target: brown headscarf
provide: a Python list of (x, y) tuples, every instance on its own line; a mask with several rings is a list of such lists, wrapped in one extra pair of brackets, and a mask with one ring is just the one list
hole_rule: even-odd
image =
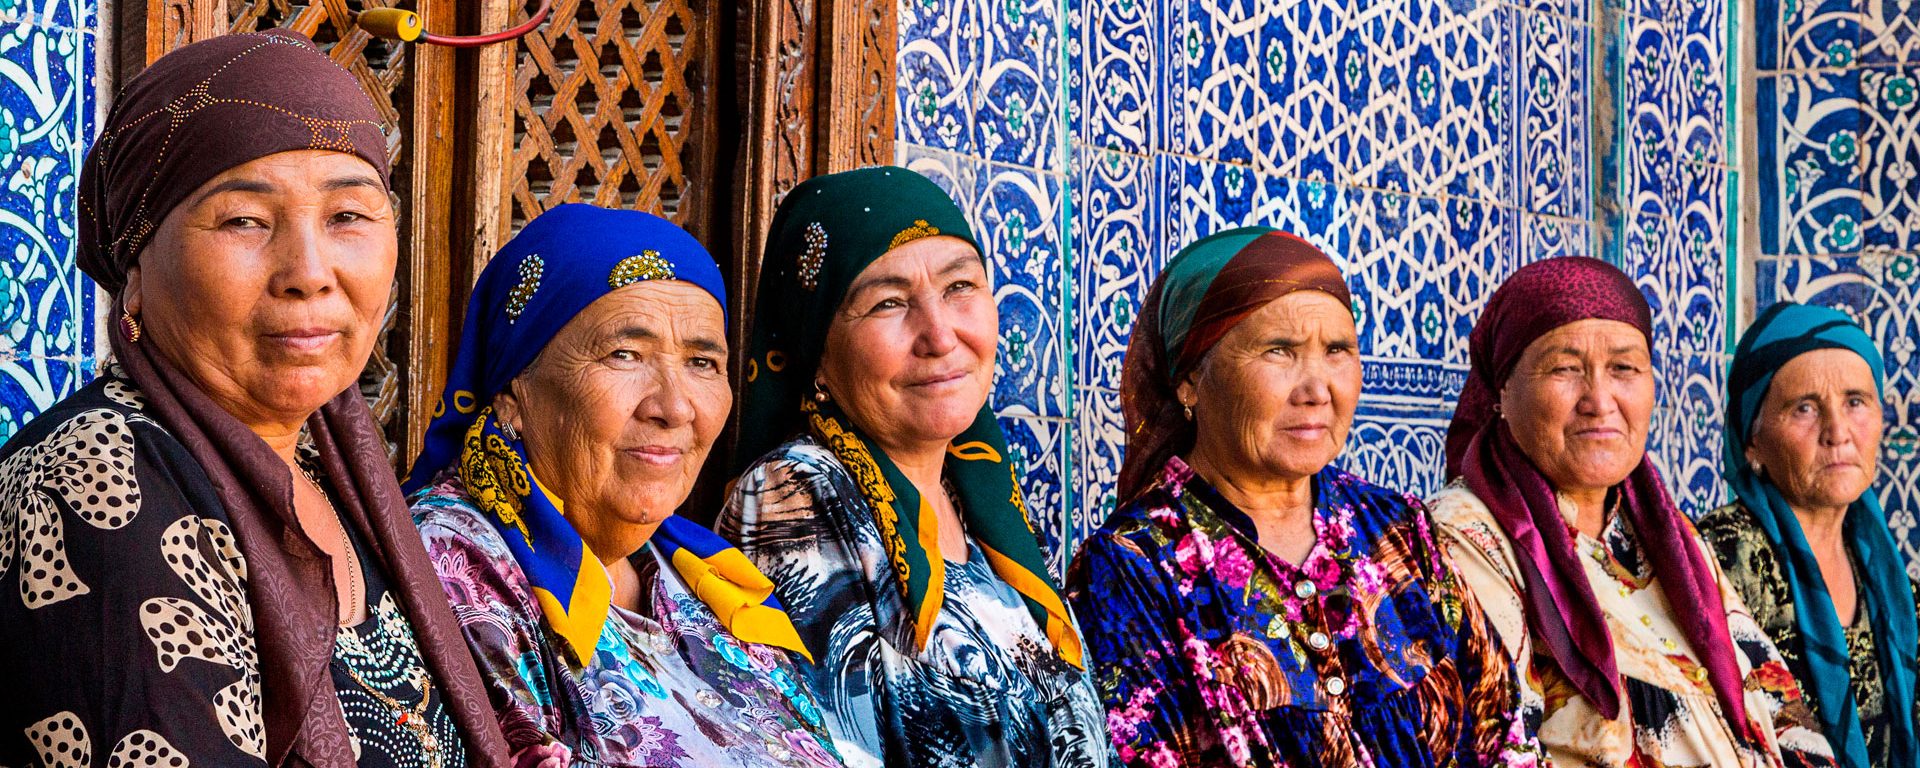
[[(1447, 436), (1447, 473), (1459, 478), (1489, 509), (1513, 544), (1523, 579), (1527, 624), (1577, 690), (1608, 719), (1619, 717), (1621, 689), (1612, 638), (1550, 481), (1521, 449), (1496, 409), (1499, 394), (1529, 344), (1560, 327), (1584, 319), (1612, 320), (1632, 325), (1651, 343), (1650, 307), (1631, 279), (1607, 262), (1582, 256), (1546, 259), (1521, 268), (1494, 292), (1470, 335), (1470, 372)], [(1744, 707), (1743, 687), (1717, 583), (1689, 525), (1674, 506), (1649, 458), (1645, 457), (1619, 488), (1622, 509), (1647, 555), (1691, 647), (1698, 653), (1733, 731), (1750, 741), (1756, 738)]]
[[(278, 31), (213, 38), (172, 52), (127, 83), (87, 159), (81, 180), (79, 266), (119, 300), (127, 274), (161, 220), (199, 186), (229, 168), (285, 150), (328, 149), (357, 155), (387, 176), (386, 145), (376, 111), (353, 77), (297, 34)], [(329, 560), (299, 528), (294, 515), (291, 472), (270, 446), (215, 403), (151, 344), (134, 343), (117, 333), (112, 336), (113, 353), (148, 400), (149, 412), (193, 455), (225, 507), (248, 568), (248, 599), (257, 632), (268, 765), (355, 766), (356, 762), (329, 671), (338, 616)], [(310, 416), (307, 425), (345, 522), (358, 528), (411, 623), (428, 669), (464, 739), (472, 765), (506, 766), (506, 745), (467, 647), (409, 515), (370, 412), (351, 387)]]
[(1179, 381), (1201, 363), (1207, 353), (1234, 327), (1273, 300), (1301, 290), (1319, 290), (1350, 306), (1351, 296), (1337, 265), (1314, 245), (1294, 235), (1271, 228), (1254, 226), (1227, 230), (1196, 241), (1171, 259), (1148, 293), (1129, 342), (1121, 385), (1123, 413), (1128, 440), (1117, 489), (1122, 504), (1150, 488), (1169, 458), (1192, 449), (1196, 430), (1177, 397)]

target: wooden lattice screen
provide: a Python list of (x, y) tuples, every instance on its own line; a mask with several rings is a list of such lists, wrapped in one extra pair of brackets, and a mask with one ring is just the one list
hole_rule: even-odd
[(717, 62), (712, 50), (721, 15), (714, 0), (558, 0), (549, 23), (523, 41), (513, 68), (512, 142), (504, 204), (508, 236), (545, 209), (566, 202), (589, 202), (604, 206), (646, 210), (665, 215), (704, 239), (709, 235), (714, 189), (725, 186), (712, 177), (716, 149), (712, 84)]
[(521, 41), (462, 52), (434, 46), (396, 44), (371, 37), (351, 23), (361, 9), (397, 6), (417, 11), (428, 29), (447, 33), (503, 29), (527, 20), (538, 0), (136, 0), (110, 6), (116, 21), (115, 76), (124, 79), (179, 45), (226, 32), (285, 27), (305, 33), (356, 76), (393, 128), (388, 149), (402, 212), (400, 276), (381, 345), (362, 382), (400, 463), (415, 454), (450, 361), (471, 281), (492, 253), (530, 218), (554, 205), (576, 201), (653, 211), (673, 219), (707, 243), (729, 275), (736, 307), (749, 306), (763, 232), (779, 194), (810, 175), (892, 160), (894, 0), (555, 0), (551, 19)]

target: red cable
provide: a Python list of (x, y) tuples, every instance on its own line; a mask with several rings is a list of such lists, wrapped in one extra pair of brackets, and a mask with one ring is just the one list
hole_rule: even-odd
[(530, 33), (547, 20), (552, 10), (552, 0), (542, 0), (541, 4), (527, 21), (515, 27), (490, 34), (469, 36), (446, 36), (423, 32), (420, 38), (421, 42), (456, 48), (465, 48), (478, 47), (513, 40)]

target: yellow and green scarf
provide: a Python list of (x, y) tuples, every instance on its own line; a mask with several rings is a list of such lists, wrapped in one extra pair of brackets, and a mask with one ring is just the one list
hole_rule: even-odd
[[(926, 177), (905, 168), (881, 166), (812, 178), (789, 191), (775, 215), (761, 268), (741, 416), (742, 428), (733, 463), (742, 469), (791, 437), (805, 432), (829, 447), (854, 475), (875, 516), (914, 627), (916, 650), (923, 649), (944, 600), (944, 570), (932, 508), (883, 452), (830, 403), (815, 403), (812, 385), (831, 320), (856, 277), (889, 250), (921, 238), (951, 235), (979, 248), (965, 217), (946, 192)], [(1064, 660), (1081, 667), (1081, 643), (1048, 571), (1018, 486), (1003, 434), (991, 411), (983, 407), (973, 424), (951, 444), (945, 471), (960, 496), (962, 518), (996, 574), (1022, 595), (1033, 616)]]

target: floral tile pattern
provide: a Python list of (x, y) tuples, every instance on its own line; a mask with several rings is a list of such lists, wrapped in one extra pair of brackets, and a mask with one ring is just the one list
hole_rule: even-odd
[(0, 440), (6, 439), (37, 414), (81, 385), (94, 366), (94, 286), (75, 268), (73, 250), (76, 233), (75, 197), (80, 163), (95, 128), (95, 29), (72, 27), (76, 23), (95, 24), (93, 4), (50, 0), (10, 3), (1, 2), (0, 23)]
[(1737, 154), (1729, 152), (1728, 14), (1725, 0), (1606, 0), (1611, 15), (1595, 15), (1595, 0), (1066, 0), (1057, 7), (1031, 0), (902, 0), (900, 59), (902, 160), (936, 175), (970, 214), (997, 262), (1004, 347), (994, 406), (1034, 435), (1057, 428), (1064, 464), (1031, 477), (1037, 487), (1065, 486), (1061, 544), (1068, 552), (1116, 506), (1113, 485), (1126, 450), (1118, 391), (1126, 347), (1146, 290), (1172, 255), (1199, 237), (1251, 223), (1281, 227), (1309, 238), (1343, 264), (1354, 298), (1367, 381), (1342, 465), (1380, 482), (1423, 494), (1441, 483), (1445, 430), (1466, 369), (1466, 336), (1487, 295), (1519, 265), (1569, 254), (1606, 256), (1630, 270), (1660, 314), (1663, 378), (1671, 380), (1654, 436), (1690, 512), (1717, 498), (1717, 444), (1702, 441), (1719, 427), (1719, 374), (1707, 369), (1725, 354), (1731, 226), (1728, 202), (1738, 190)]

